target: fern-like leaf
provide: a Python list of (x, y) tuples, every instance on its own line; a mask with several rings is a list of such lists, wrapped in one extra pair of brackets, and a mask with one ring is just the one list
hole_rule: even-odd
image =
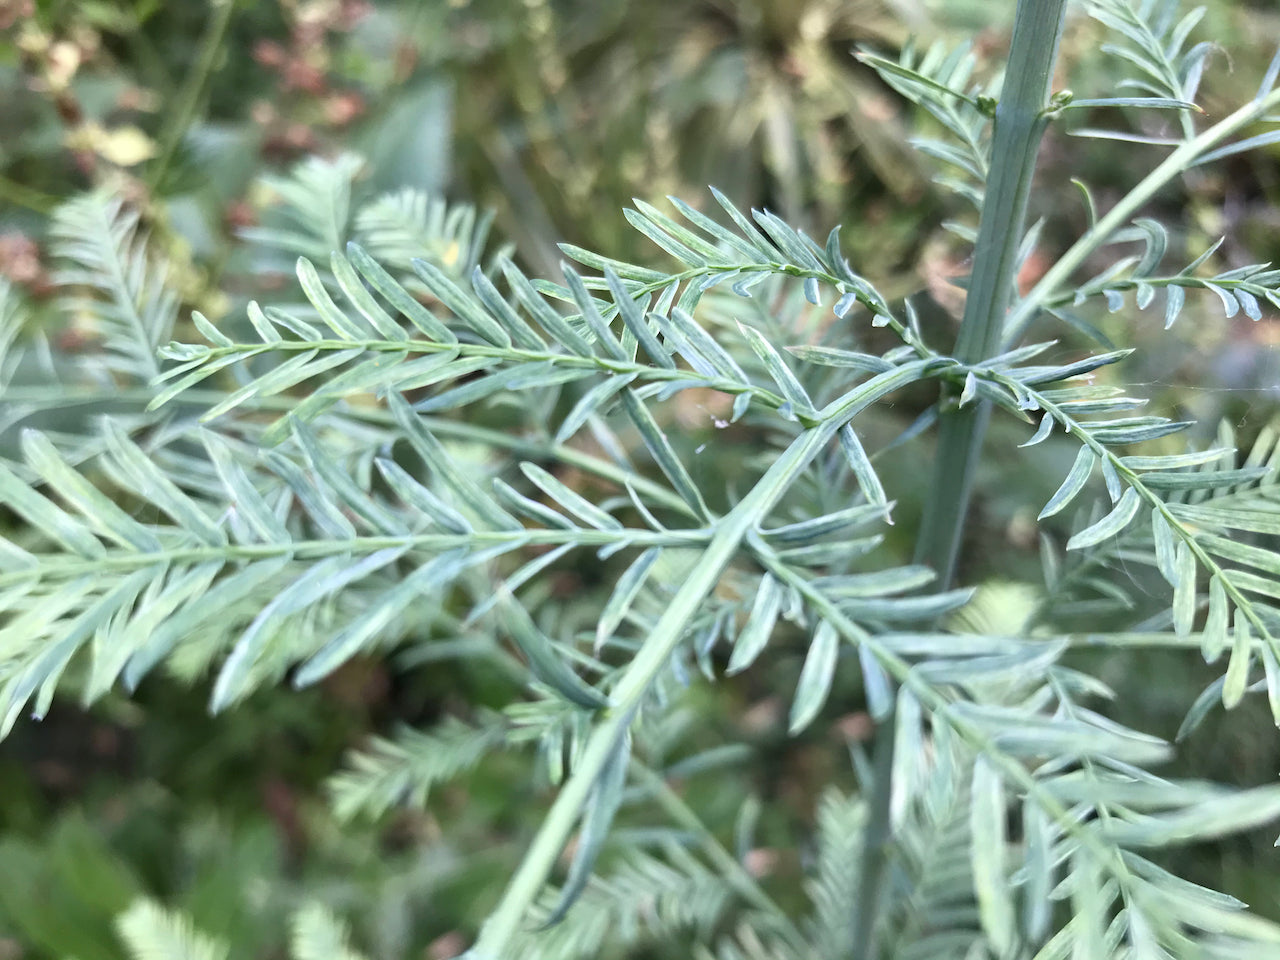
[(116, 927), (133, 960), (225, 960), (229, 955), (229, 948), (224, 944), (196, 930), (187, 917), (167, 911), (152, 901), (143, 899), (136, 902), (116, 919)]

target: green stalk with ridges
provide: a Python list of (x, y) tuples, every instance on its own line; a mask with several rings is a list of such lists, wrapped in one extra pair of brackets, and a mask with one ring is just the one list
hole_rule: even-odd
[[(997, 354), (1015, 278), (1017, 253), (1021, 241), (1039, 146), (1048, 121), (1050, 87), (1065, 16), (1066, 0), (1020, 0), (1015, 18), (1007, 70), (996, 110), (991, 159), (965, 309), (954, 356), (968, 365)], [(914, 553), (916, 561), (935, 568), (937, 590), (947, 590), (953, 578), (973, 483), (990, 414), (989, 401), (958, 407), (954, 386), (944, 386), (934, 475)], [(862, 850), (862, 873), (854, 920), (854, 949), (849, 960), (877, 960), (876, 926), (891, 834), (890, 809), (896, 728), (892, 715), (877, 728), (873, 760), (873, 784)]]

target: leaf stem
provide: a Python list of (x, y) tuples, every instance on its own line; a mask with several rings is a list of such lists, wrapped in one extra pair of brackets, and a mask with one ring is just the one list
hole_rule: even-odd
[(153, 552), (115, 551), (100, 557), (84, 557), (67, 553), (39, 554), (40, 565), (0, 572), (0, 588), (45, 580), (79, 578), (96, 574), (172, 565), (249, 562), (281, 557), (297, 560), (316, 560), (333, 556), (364, 555), (398, 547), (435, 554), (470, 546), (508, 546), (511, 551), (531, 546), (549, 547), (570, 544), (583, 549), (622, 543), (629, 547), (659, 546), (692, 549), (708, 541), (707, 530), (669, 530), (658, 532), (635, 528), (604, 530), (575, 527), (568, 529), (523, 529), (511, 531), (476, 531), (466, 534), (443, 534), (435, 533), (355, 537), (348, 539), (313, 539), (251, 544), (199, 545), (189, 543)]
[(1224, 119), (1176, 149), (1060, 257), (1026, 296), (1016, 304), (1005, 322), (1005, 331), (1002, 342), (1007, 346), (1015, 344), (1022, 338), (1044, 304), (1056, 297), (1069, 276), (1077, 269), (1163, 187), (1194, 165), (1197, 158), (1246, 126), (1261, 119), (1280, 105), (1280, 88), (1262, 98), (1251, 100)]
[(0, 175), (0, 199), (28, 209), (43, 215), (51, 214), (61, 201), (59, 197), (46, 193)]
[(170, 113), (169, 120), (162, 133), (159, 156), (148, 172), (148, 181), (153, 190), (160, 185), (183, 138), (193, 122), (198, 104), (217, 65), (218, 58), (235, 6), (235, 0), (210, 0), (211, 11), (209, 21), (202, 38), (197, 58), (178, 96), (176, 108)]
[[(200, 358), (201, 362), (212, 363), (235, 355), (246, 361), (262, 355), (276, 352), (298, 354), (314, 351), (332, 353), (357, 350), (383, 354), (416, 355), (455, 354), (460, 358), (486, 358), (509, 363), (541, 363), (639, 378), (651, 382), (685, 381), (732, 395), (749, 393), (763, 405), (776, 409), (784, 404), (786, 398), (748, 382), (722, 377), (710, 377), (692, 370), (659, 367), (636, 361), (626, 361), (604, 356), (581, 356), (548, 350), (538, 351), (480, 343), (448, 343), (425, 340), (359, 340), (321, 339), (237, 344), (227, 347), (216, 347)], [(380, 386), (395, 385), (394, 374), (387, 374)], [(185, 371), (178, 367), (165, 375), (176, 376)], [(169, 398), (155, 405), (156, 409), (173, 401)], [(190, 391), (184, 390), (174, 396), (181, 396)]]
[(943, 364), (936, 360), (916, 360), (877, 375), (827, 411), (822, 422), (799, 434), (737, 505), (715, 523), (712, 539), (610, 693), (611, 705), (590, 735), (577, 765), (561, 790), (494, 912), (488, 918), (469, 956), (470, 960), (505, 960), (507, 949), (563, 848), (599, 776), (611, 758), (622, 733), (644, 701), (655, 678), (665, 669), (687, 626), (749, 534), (757, 528), (788, 489), (852, 417), (909, 378), (921, 379)]
[(612, 704), (589, 737), (581, 757), (560, 792), (493, 914), (486, 922), (470, 955), (475, 960), (505, 960), (507, 949), (566, 843), (597, 779), (616, 748), (620, 736), (682, 638), (685, 629), (746, 537), (766, 516), (783, 493), (833, 437), (838, 427), (833, 420), (801, 433), (736, 507), (722, 518), (711, 541), (622, 676), (610, 699)]

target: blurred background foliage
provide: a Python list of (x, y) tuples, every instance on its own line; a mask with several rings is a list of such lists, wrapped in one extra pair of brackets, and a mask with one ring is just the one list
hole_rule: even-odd
[[(67, 315), (54, 295), (49, 216), (62, 201), (88, 190), (108, 190), (135, 208), (184, 308), (240, 317), (247, 299), (290, 295), (290, 261), (263, 239), (282, 229), (281, 176), (309, 156), (359, 155), (350, 207), (399, 186), (493, 210), (497, 242), (510, 242), (531, 273), (556, 277), (559, 240), (637, 263), (662, 257), (621, 215), (634, 196), (660, 205), (668, 193), (702, 205), (708, 184), (820, 235), (839, 222), (851, 261), (892, 299), (916, 293), (927, 325), (945, 341), (962, 301), (950, 278), (965, 271), (965, 248), (942, 224), (972, 211), (930, 181), (935, 169), (909, 143), (927, 123), (849, 56), (860, 43), (894, 55), (909, 40), (969, 37), (987, 74), (1005, 49), (1013, 2), (981, 0), (222, 0), (0, 0), (0, 274), (16, 288), (56, 352), (92, 351), (92, 317)], [(484, 663), (445, 660), (411, 670), (392, 660), (349, 665), (318, 691), (265, 691), (216, 721), (206, 716), (207, 691), (149, 679), (134, 700), (110, 700), (86, 714), (60, 704), (43, 724), (22, 724), (0, 750), (0, 958), (112, 960), (126, 956), (111, 922), (140, 893), (183, 910), (239, 957), (277, 957), (287, 933), (281, 918), (308, 898), (322, 901), (353, 923), (355, 940), (375, 959), (446, 958), (467, 944), (537, 820), (542, 806), (509, 789), (513, 767), (499, 754), (462, 785), (437, 788), (424, 810), (403, 809), (376, 821), (335, 819), (325, 786), (349, 749), (405, 724), (420, 726), (502, 697), (504, 679)], [(680, 793), (720, 837), (731, 838), (746, 795), (765, 800), (746, 863), (785, 901), (798, 878), (816, 798), (827, 782), (850, 782), (848, 752), (870, 732), (855, 679), (836, 689), (825, 723), (789, 741), (782, 698), (800, 670), (800, 652), (779, 660), (779, 687), (760, 671), (691, 694), (670, 739), (698, 750), (737, 740), (753, 748), (711, 776), (691, 774)], [(1244, 446), (1280, 404), (1280, 321), (1225, 318), (1210, 303), (1169, 333), (1127, 312), (1086, 316), (1101, 332), (1142, 347), (1125, 371), (1166, 411), (1237, 425)], [(1187, 263), (1223, 234), (1217, 269), (1280, 258), (1280, 154), (1272, 147), (1193, 174), (1155, 204)], [(1018, 453), (997, 431), (971, 530), (969, 581), (990, 583), (989, 618), (1034, 601), (1034, 591), (1000, 589), (1036, 558), (1035, 510), (1062, 471)], [(1035, 205), (1048, 224), (1022, 279), (1029, 284), (1085, 224), (1086, 212), (1067, 180), (1080, 177), (1104, 206), (1157, 162), (1158, 150), (1055, 133), (1050, 134)], [(1280, 15), (1269, 0), (1210, 0), (1200, 34), (1217, 42), (1203, 92), (1210, 116), (1251, 95), (1280, 35)], [(1182, 750), (1185, 769), (1233, 783), (1266, 783), (1280, 767), (1280, 743), (1261, 709), (1207, 722)], [(1204, 681), (1186, 659), (1133, 652), (1093, 665), (1120, 693), (1120, 707), (1169, 736)], [(1246, 838), (1182, 854), (1184, 875), (1233, 892), (1278, 919), (1280, 870)], [(1066, 33), (1059, 84), (1094, 94), (1113, 88), (1120, 67), (1099, 53), (1098, 24), (1080, 18)], [(920, 449), (910, 447), (884, 461), (884, 482), (903, 492), (898, 516), (918, 515)], [(886, 441), (930, 401), (867, 423)], [(598, 587), (598, 572), (555, 587), (570, 606)], [(731, 477), (748, 450), (726, 450), (700, 467)], [(685, 431), (708, 431), (709, 412), (693, 403), (678, 412)], [(450, 267), (467, 253), (453, 247), (426, 252)], [(793, 298), (764, 308), (798, 310)]]

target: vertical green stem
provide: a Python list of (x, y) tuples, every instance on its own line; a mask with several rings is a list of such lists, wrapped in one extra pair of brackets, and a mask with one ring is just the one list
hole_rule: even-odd
[[(1045, 116), (1056, 55), (1064, 21), (1066, 0), (1019, 0), (1007, 70), (996, 112), (991, 161), (965, 310), (954, 354), (963, 363), (977, 363), (997, 352), (1015, 282), (1015, 260), (1024, 229), (1027, 206), (1038, 150), (1047, 121)], [(944, 587), (952, 578), (987, 420), (983, 403), (970, 408), (942, 410), (935, 473), (917, 546), (917, 560), (934, 566)]]
[[(1021, 241), (1038, 150), (1045, 127), (1053, 70), (1065, 17), (1066, 0), (1018, 0), (1006, 75), (996, 112), (991, 158), (965, 311), (955, 349), (956, 359), (973, 364), (997, 353), (1014, 285), (1017, 250)], [(952, 396), (943, 395), (934, 476), (916, 546), (916, 560), (937, 570), (939, 589), (946, 589), (953, 579), (973, 482), (990, 413), (989, 403), (977, 403), (959, 409)], [(869, 815), (864, 831), (862, 878), (855, 910), (852, 960), (877, 960), (878, 946), (875, 934), (891, 836), (890, 807), (896, 726), (891, 717), (877, 728)]]

